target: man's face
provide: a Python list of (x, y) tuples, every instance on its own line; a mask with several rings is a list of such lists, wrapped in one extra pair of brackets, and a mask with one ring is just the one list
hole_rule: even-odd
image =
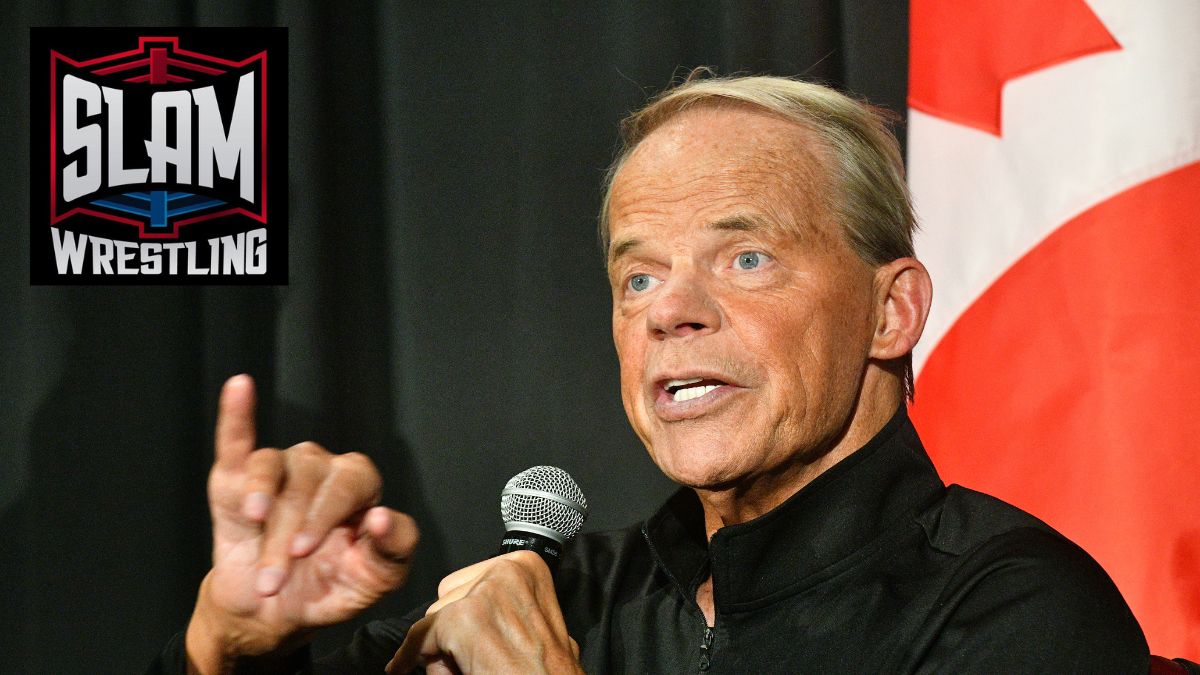
[(840, 442), (854, 413), (874, 330), (872, 269), (852, 252), (828, 214), (822, 153), (806, 129), (766, 114), (738, 108), (699, 108), (675, 116), (642, 141), (615, 177), (610, 208), (610, 279), (613, 296), (613, 332), (621, 368), (623, 404), (633, 426), (659, 467), (676, 482), (704, 489), (745, 488), (784, 479)]

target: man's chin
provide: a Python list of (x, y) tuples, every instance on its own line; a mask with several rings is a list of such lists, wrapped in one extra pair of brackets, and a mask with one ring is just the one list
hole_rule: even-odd
[(679, 485), (699, 490), (716, 491), (728, 489), (737, 485), (742, 472), (728, 464), (727, 458), (715, 458), (711, 461), (704, 461), (697, 457), (661, 459), (656, 457), (655, 461), (666, 476)]

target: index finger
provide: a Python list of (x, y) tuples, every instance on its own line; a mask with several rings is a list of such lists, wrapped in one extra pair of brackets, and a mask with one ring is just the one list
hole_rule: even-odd
[(255, 406), (255, 391), (253, 379), (249, 375), (241, 374), (230, 378), (223, 386), (220, 397), (215, 437), (215, 451), (216, 467), (235, 469), (239, 468), (254, 449), (256, 440), (254, 414)]
[(434, 618), (427, 616), (412, 625), (407, 633), (403, 642), (385, 668), (386, 675), (406, 675), (411, 672), (419, 665), (423, 652), (430, 651), (436, 653), (436, 639), (431, 639), (431, 633), (435, 627)]

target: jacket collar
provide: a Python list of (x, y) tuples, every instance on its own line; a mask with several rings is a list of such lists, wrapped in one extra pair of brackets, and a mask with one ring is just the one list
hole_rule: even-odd
[(706, 543), (702, 508), (694, 492), (688, 488), (679, 489), (658, 512), (644, 523), (642, 530), (656, 562), (689, 599), (694, 599), (697, 587), (711, 573), (713, 577), (714, 600), (718, 614), (749, 610), (812, 586), (836, 571), (837, 564), (902, 529), (900, 524), (941, 496), (945, 488), (922, 446), (903, 405), (888, 422), (867, 444), (827, 470), (776, 508), (751, 521), (722, 528)]

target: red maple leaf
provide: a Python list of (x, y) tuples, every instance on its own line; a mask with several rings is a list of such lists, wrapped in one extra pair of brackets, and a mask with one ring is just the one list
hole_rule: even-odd
[(910, 19), (910, 62), (909, 105), (914, 109), (999, 136), (1001, 132), (1001, 91), (1007, 81), (1032, 72), (1094, 53), (1122, 48), (1083, 0), (912, 0)]

